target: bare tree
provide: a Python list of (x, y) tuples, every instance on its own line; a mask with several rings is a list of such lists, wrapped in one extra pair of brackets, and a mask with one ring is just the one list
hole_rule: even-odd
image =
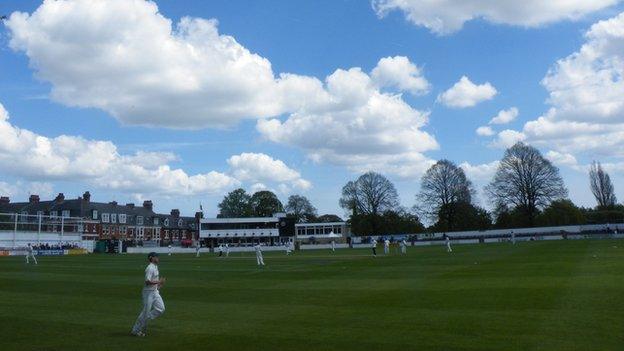
[(604, 171), (604, 170), (599, 162), (594, 161), (590, 168), (589, 174), (591, 191), (595, 197), (599, 207), (604, 208), (608, 208), (614, 206), (617, 201), (614, 191), (614, 188), (608, 173)]
[(392, 182), (382, 175), (374, 172), (369, 172), (362, 175), (355, 181), (348, 182), (342, 189), (342, 196), (340, 200), (340, 206), (347, 210), (351, 210), (353, 215), (361, 214), (370, 215), (377, 215), (385, 211), (394, 209), (399, 207), (398, 194)]
[(544, 158), (537, 149), (521, 142), (518, 143), (506, 150), (503, 158), (491, 183), (485, 188), (495, 206), (505, 206), (514, 207), (526, 213), (528, 224), (533, 224), (539, 209), (543, 208), (553, 201), (567, 197), (567, 190), (557, 168), (551, 162)]
[[(474, 191), (472, 184), (467, 178), (463, 170), (452, 162), (444, 159), (439, 161), (428, 169), (421, 179), (421, 189), (416, 199), (422, 204), (418, 208), (433, 221), (443, 219), (448, 226), (448, 230), (453, 230), (456, 224), (455, 211), (458, 204), (471, 204)], [(446, 218), (437, 218), (442, 215)]]
[(287, 204), (285, 208), (286, 212), (291, 216), (295, 218), (298, 223), (308, 222), (313, 219), (317, 216), (317, 210), (305, 196), (299, 195), (290, 195)]

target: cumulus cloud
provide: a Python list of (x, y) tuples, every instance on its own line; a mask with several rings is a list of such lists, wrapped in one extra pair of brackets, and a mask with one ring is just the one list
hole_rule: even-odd
[(327, 98), (321, 103), (300, 110), (287, 116), (285, 120), (274, 118), (257, 121), (257, 129), (266, 139), (276, 143), (295, 146), (304, 150), (313, 161), (320, 162), (326, 161), (335, 164), (342, 165), (355, 172), (366, 170), (376, 170), (403, 175), (419, 173), (429, 165), (429, 160), (422, 153), (439, 148), (435, 138), (421, 129), (427, 122), (429, 113), (416, 110), (409, 105), (398, 95), (380, 91), (370, 76), (359, 68), (352, 68), (348, 70), (337, 70), (326, 78), (322, 89)]
[(411, 62), (404, 56), (397, 56), (393, 57), (388, 57), (380, 59), (376, 67), (372, 70), (371, 75), (372, 80), (380, 87), (393, 87), (401, 91), (408, 91), (414, 95), (422, 95), (428, 93), (430, 86), (429, 82), (425, 79), (420, 68)]
[(239, 180), (244, 181), (251, 181), (266, 187), (262, 182), (270, 181), (280, 183), (281, 188), (281, 192), (286, 193), (289, 186), (298, 190), (307, 190), (311, 188), (311, 182), (302, 178), (300, 173), (288, 167), (283, 161), (275, 159), (265, 154), (259, 153), (244, 153), (230, 157), (227, 162), (230, 166), (232, 175)]
[(481, 126), (476, 129), (476, 134), (480, 136), (491, 136), (495, 134), (494, 130), (491, 127), (487, 126)]
[(444, 35), (460, 30), (466, 22), (480, 18), (492, 23), (512, 25), (526, 27), (535, 27), (563, 20), (576, 20), (588, 14), (608, 7), (620, 2), (620, 0), (577, 0), (555, 1), (532, 0), (520, 2), (514, 1), (461, 0), (372, 0), (372, 5), (378, 16), (382, 17), (392, 11), (399, 10), (403, 12), (408, 20), (415, 25), (422, 26), (439, 35)]
[(475, 165), (465, 162), (461, 163), (460, 166), (465, 172), (469, 179), (479, 182), (489, 181), (494, 175), (497, 169), (500, 162), (498, 161), (493, 161), (493, 162)]
[(492, 146), (500, 148), (508, 148), (520, 141), (524, 141), (526, 139), (526, 135), (520, 132), (513, 130), (508, 129), (502, 131), (498, 133), (497, 138), (491, 144)]
[(497, 94), (497, 90), (488, 82), (479, 85), (475, 84), (466, 76), (462, 76), (459, 81), (446, 91), (438, 96), (437, 101), (440, 102), (449, 107), (456, 108), (465, 108), (474, 106), (483, 101), (490, 100)]
[(557, 61), (544, 78), (542, 83), (549, 93), (548, 101), (551, 106), (546, 113), (534, 120), (526, 122), (522, 131), (529, 142), (548, 147), (559, 153), (567, 153), (577, 157), (583, 154), (592, 158), (598, 156), (602, 158), (620, 158), (624, 156), (624, 74), (624, 12), (616, 17), (595, 23), (585, 34), (586, 41), (577, 52)]
[(551, 150), (546, 153), (546, 158), (548, 159), (555, 164), (560, 165), (571, 166), (575, 166), (578, 164), (577, 160), (572, 154), (566, 153), (562, 153), (555, 151)]
[(494, 117), (490, 120), (489, 124), (507, 124), (511, 122), (516, 119), (516, 118), (519, 114), (519, 110), (515, 107), (511, 107), (510, 109), (498, 111), (500, 112)]
[[(14, 126), (9, 121), (9, 115), (0, 103), (0, 168), (8, 174), (32, 180), (29, 186), (36, 187), (38, 181), (70, 180), (75, 181), (84, 181), (97, 187), (127, 191), (135, 194), (174, 195), (193, 195), (218, 194), (247, 182), (261, 180), (275, 184), (283, 189), (286, 185), (299, 190), (305, 190), (311, 187), (310, 182), (302, 178), (299, 173), (291, 169), (282, 162), (263, 154), (244, 153), (230, 158), (228, 162), (230, 169), (225, 172), (212, 171), (205, 173), (190, 175), (182, 169), (173, 167), (169, 164), (178, 159), (174, 154), (163, 152), (151, 152), (139, 151), (133, 154), (121, 154), (116, 145), (109, 141), (88, 140), (81, 137), (64, 135), (51, 138)], [(1, 190), (11, 192), (4, 183)], [(45, 189), (40, 187), (38, 192), (43, 193)]]

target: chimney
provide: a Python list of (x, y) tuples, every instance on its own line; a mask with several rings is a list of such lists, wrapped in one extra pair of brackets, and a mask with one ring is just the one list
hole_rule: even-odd
[(196, 212), (195, 215), (195, 219), (198, 221), (204, 217), (203, 212), (199, 211), (200, 212)]
[(55, 201), (59, 203), (64, 201), (65, 198), (63, 193), (59, 193), (55, 199)]
[(39, 203), (40, 199), (39, 195), (33, 195), (35, 194), (31, 195), (30, 195), (29, 199), (29, 203)]
[(90, 202), (90, 198), (91, 196), (89, 191), (86, 191), (83, 195), (83, 200), (86, 202)]
[(179, 209), (172, 209), (171, 212), (171, 217), (172, 215), (175, 219), (176, 218), (180, 217), (180, 213)]
[(151, 200), (145, 200), (143, 203), (143, 207), (151, 211), (153, 210), (153, 204)]
[(2, 196), (1, 198), (0, 196), (0, 204), (9, 204), (10, 202), (10, 198), (6, 196)]
[(133, 208), (135, 207), (135, 204), (133, 203), (127, 203), (126, 206), (132, 209)]
[(113, 201), (108, 203), (111, 205), (116, 206), (119, 204), (115, 201)]

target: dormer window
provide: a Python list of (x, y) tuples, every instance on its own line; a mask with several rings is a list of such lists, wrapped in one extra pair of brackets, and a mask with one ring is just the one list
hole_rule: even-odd
[(119, 223), (121, 223), (125, 224), (127, 221), (127, 215), (125, 214), (119, 214)]
[(62, 213), (62, 217), (65, 218), (69, 218), (70, 216), (70, 211), (68, 210), (63, 210)]
[(159, 218), (157, 217), (155, 217), (153, 223), (154, 221), (154, 225), (156, 226), (159, 225)]
[(108, 223), (110, 218), (108, 213), (102, 213), (102, 222), (107, 223)]
[(111, 223), (117, 223), (117, 214), (111, 214)]
[(143, 224), (143, 220), (144, 220), (143, 216), (137, 216), (137, 225), (138, 225), (142, 226)]
[(169, 219), (168, 218), (164, 220), (164, 224), (167, 228), (169, 225)]
[(183, 221), (184, 220), (180, 219), (178, 221), (178, 227), (182, 227), (183, 225)]
[(97, 210), (93, 210), (92, 215), (92, 219), (97, 220), (98, 218), (98, 212)]

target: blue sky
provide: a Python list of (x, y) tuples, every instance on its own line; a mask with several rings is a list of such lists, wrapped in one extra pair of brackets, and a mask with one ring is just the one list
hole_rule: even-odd
[[(571, 3), (559, 9), (546, 6), (524, 11), (483, 7), (478, 0), (464, 14), (476, 18), (457, 25), (456, 13), (441, 5), (428, 10), (443, 27), (433, 27), (423, 13), (415, 13), (421, 4), (415, 0), (402, 7), (390, 0), (298, 1), (156, 1), (158, 13), (144, 12), (118, 0), (100, 2), (101, 7), (71, 7), (73, 1), (61, 1), (60, 12), (50, 11), (51, 2), (12, 0), (0, 2), (0, 14), (27, 13), (22, 17), (13, 14), (0, 31), (0, 101), (10, 116), (3, 126), (13, 133), (14, 142), (0, 141), (0, 191), (18, 199), (35, 192), (45, 195), (61, 192), (73, 198), (90, 189), (95, 200), (129, 202), (153, 199), (159, 212), (175, 207), (191, 215), (201, 201), (210, 217), (224, 193), (239, 185), (249, 190), (264, 187), (275, 190), (284, 202), (289, 194), (298, 193), (308, 196), (321, 213), (344, 214), (337, 204), (341, 187), (367, 168), (379, 171), (395, 182), (405, 206), (412, 207), (422, 171), (432, 162), (443, 157), (465, 165), (468, 174), (479, 189), (486, 184), (501, 157), (511, 134), (496, 135), (504, 130), (512, 130), (547, 154), (561, 169), (572, 199), (580, 205), (593, 205), (584, 167), (594, 158), (606, 164), (614, 179), (618, 196), (624, 198), (617, 182), (623, 178), (624, 116), (619, 98), (605, 93), (622, 90), (621, 51), (607, 49), (622, 44), (622, 36), (600, 28), (624, 28), (619, 15), (624, 6), (616, 0), (598, 0), (594, 8)], [(321, 84), (338, 69), (358, 68), (374, 82), (369, 95), (399, 96), (415, 115), (391, 128), (373, 114), (363, 124), (370, 142), (365, 151), (344, 151), (354, 146), (339, 139), (353, 135), (330, 136), (326, 146), (319, 142), (328, 131), (314, 121), (342, 117), (340, 124), (359, 117), (357, 108), (341, 110), (325, 101), (309, 107), (320, 91), (311, 88), (294, 96), (259, 96), (254, 91), (274, 88), (281, 72), (316, 79)], [(175, 26), (185, 16), (219, 21), (209, 27), (235, 39), (239, 46), (269, 62), (275, 79), (256, 86), (255, 77), (241, 77), (241, 84), (250, 84), (250, 90), (228, 87), (222, 96), (212, 87), (242, 72), (234, 70), (218, 80), (204, 77), (218, 71), (220, 49), (202, 51), (190, 64), (183, 46), (202, 45), (216, 39), (203, 31), (170, 52), (181, 77), (153, 56), (140, 57), (139, 44), (155, 49), (165, 37), (151, 36), (148, 29), (142, 39), (114, 45), (109, 38), (133, 32), (134, 25), (149, 29), (156, 15), (169, 20)], [(419, 71), (400, 79), (424, 79), (430, 87), (416, 92), (377, 82), (372, 73), (381, 58), (405, 57)], [(56, 142), (39, 157), (29, 157), (37, 145), (37, 139), (14, 135), (18, 128), (52, 140), (60, 135), (83, 138), (71, 147), (93, 150), (92, 159), (110, 159), (106, 165), (83, 161), (62, 142)], [(456, 107), (438, 97), (461, 80), (465, 75), (476, 92), (488, 83), (497, 93), (471, 98), (474, 106)], [(137, 62), (102, 65), (94, 55), (98, 46), (125, 49)], [(481, 136), (475, 132), (500, 112), (515, 107), (520, 112), (512, 122), (492, 125), (494, 136)], [(152, 119), (154, 102), (192, 107)], [(203, 111), (202, 103), (229, 111), (253, 99), (243, 111), (215, 117), (213, 110)], [(417, 125), (411, 135), (401, 135), (390, 147), (383, 142), (412, 124)], [(259, 119), (280, 121), (278, 132), (259, 128)], [(124, 105), (115, 91), (131, 91), (137, 100)], [(286, 121), (301, 122), (300, 117), (320, 127), (287, 127)], [(340, 78), (340, 84), (357, 87), (359, 74)], [(551, 109), (552, 132), (544, 120), (532, 124)], [(57, 158), (66, 165), (57, 169), (44, 161)], [(596, 55), (575, 55), (586, 44)], [(101, 22), (80, 20), (99, 11)], [(107, 141), (116, 149), (94, 147), (96, 141)], [(419, 139), (422, 133), (435, 140), (437, 147)], [(65, 53), (55, 52), (69, 43), (77, 45)], [(123, 19), (135, 11), (142, 14), (128, 22)], [(595, 81), (581, 76), (597, 77), (602, 72), (609, 77)], [(185, 173), (155, 170), (162, 165)], [(62, 18), (61, 23), (50, 24), (46, 18)], [(333, 99), (344, 99), (325, 86)], [(168, 78), (176, 85), (174, 93), (169, 91)], [(80, 92), (86, 85), (98, 94)], [(272, 99), (281, 99), (278, 107), (269, 106)], [(142, 177), (160, 179), (146, 185)], [(344, 161), (355, 154), (359, 162)], [(193, 78), (196, 68), (205, 71)], [(40, 8), (40, 16), (28, 16)], [(552, 83), (540, 83), (547, 75)], [(190, 29), (204, 28), (195, 22)], [(99, 98), (109, 93), (106, 103)], [(408, 171), (402, 166), (415, 163)]]

